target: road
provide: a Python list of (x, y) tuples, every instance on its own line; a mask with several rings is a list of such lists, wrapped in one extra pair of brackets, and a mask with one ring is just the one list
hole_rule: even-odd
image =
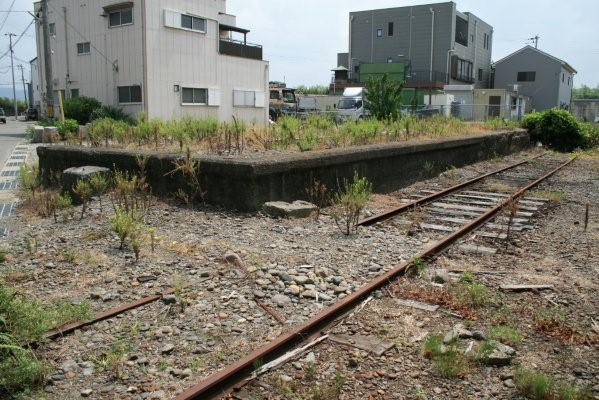
[(0, 169), (4, 166), (15, 146), (21, 142), (22, 142), (25, 137), (25, 132), (27, 123), (20, 120), (15, 122), (14, 117), (7, 117), (7, 123), (5, 124), (0, 123)]

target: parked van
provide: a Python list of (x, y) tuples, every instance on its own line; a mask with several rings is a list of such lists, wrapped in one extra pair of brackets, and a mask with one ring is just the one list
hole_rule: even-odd
[(337, 105), (337, 120), (342, 121), (350, 119), (356, 121), (370, 116), (370, 111), (368, 110), (366, 98), (366, 89), (363, 87), (353, 87), (349, 88), (345, 88), (342, 96)]

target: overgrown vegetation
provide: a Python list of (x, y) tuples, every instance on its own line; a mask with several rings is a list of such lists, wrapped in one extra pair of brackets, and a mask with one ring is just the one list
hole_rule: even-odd
[(63, 100), (63, 106), (65, 117), (67, 118), (76, 120), (81, 126), (91, 121), (91, 116), (93, 111), (101, 107), (101, 103), (97, 99), (83, 96), (71, 98)]
[(467, 373), (469, 366), (469, 361), (462, 351), (459, 350), (455, 342), (444, 346), (442, 336), (438, 334), (433, 334), (428, 336), (424, 344), (423, 353), (424, 356), (432, 360), (435, 371), (443, 378), (451, 378), (462, 377)]
[(590, 388), (578, 389), (574, 384), (556, 380), (556, 379), (541, 372), (520, 368), (515, 368), (514, 380), (517, 390), (523, 395), (530, 399), (537, 400), (583, 400), (592, 399)]
[(14, 291), (4, 281), (0, 279), (0, 395), (4, 391), (11, 395), (16, 395), (20, 393), (34, 389), (44, 383), (48, 368), (42, 360), (38, 360), (33, 352), (28, 346), (32, 343), (43, 343), (46, 331), (76, 320), (85, 320), (90, 318), (90, 307), (88, 303), (73, 304), (65, 301), (58, 301), (45, 305), (37, 300), (33, 300)]
[(531, 138), (559, 151), (571, 151), (577, 148), (583, 148), (596, 146), (599, 142), (599, 129), (593, 125), (582, 123), (575, 118), (566, 110), (554, 108), (549, 110), (527, 114), (522, 119), (522, 127), (528, 129), (531, 135)]
[(377, 79), (372, 76), (369, 76), (366, 86), (367, 91), (366, 98), (372, 116), (378, 120), (384, 120), (395, 121), (401, 118), (401, 114), (402, 100), (401, 95), (403, 84), (390, 80), (388, 74), (385, 73), (383, 76)]
[(356, 170), (352, 181), (343, 180), (343, 184), (338, 191), (333, 197), (333, 203), (331, 207), (330, 213), (341, 232), (347, 235), (356, 230), (360, 215), (372, 191), (372, 184), (364, 177), (360, 178)]

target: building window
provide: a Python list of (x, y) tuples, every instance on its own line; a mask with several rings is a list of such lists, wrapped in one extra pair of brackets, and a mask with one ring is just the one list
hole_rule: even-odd
[(79, 96), (79, 89), (76, 89), (74, 88), (70, 90), (71, 99), (72, 98), (80, 97)]
[(393, 36), (394, 32), (394, 24), (393, 22), (389, 22), (388, 25), (388, 36)]
[(202, 18), (184, 14), (181, 14), (181, 27), (183, 28), (201, 32), (206, 32), (206, 20)]
[(184, 87), (181, 89), (182, 95), (182, 104), (208, 104), (208, 90), (204, 88), (188, 88)]
[(125, 9), (114, 11), (109, 13), (109, 27), (116, 27), (125, 25), (129, 25), (133, 23), (133, 19), (132, 8), (127, 8), (129, 9)]
[(383, 36), (383, 29), (379, 29), (381, 28), (377, 29), (376, 33), (376, 37), (380, 38), (381, 37)]
[(455, 70), (451, 72), (454, 73), (452, 77), (455, 79), (468, 82), (472, 82), (473, 78), (473, 62), (462, 59), (456, 57), (455, 66)]
[(524, 71), (522, 72), (518, 72), (517, 75), (517, 81), (520, 82), (534, 82), (536, 77), (536, 72), (534, 71)]
[(49, 23), (48, 26), (49, 34), (52, 35), (56, 35), (56, 30), (55, 23)]
[(136, 86), (118, 86), (118, 99), (119, 103), (142, 103), (142, 95), (141, 86), (134, 85)]
[(483, 46), (485, 49), (489, 49), (490, 39), (490, 34), (484, 33), (484, 39)]
[(569, 75), (568, 80), (568, 81), (567, 85), (570, 86), (570, 79), (571, 79)]
[(481, 81), (483, 80), (483, 70), (484, 69), (480, 68), (478, 70), (478, 80)]
[(468, 21), (456, 15), (456, 21), (455, 42), (467, 47), (468, 45)]
[(254, 107), (256, 103), (256, 93), (253, 91), (233, 90), (233, 105), (236, 107)]
[(90, 42), (85, 42), (81, 43), (77, 43), (77, 54), (80, 55), (86, 54), (90, 54), (90, 50), (91, 46), (90, 47)]

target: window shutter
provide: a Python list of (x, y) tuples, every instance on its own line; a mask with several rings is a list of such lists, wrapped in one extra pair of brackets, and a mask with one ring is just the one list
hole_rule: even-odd
[(180, 28), (181, 24), (180, 23), (180, 13), (173, 11), (164, 9), (164, 23), (166, 27)]
[(233, 105), (236, 106), (241, 106), (245, 105), (244, 102), (244, 91), (238, 90), (234, 90), (233, 93)]
[(211, 106), (220, 106), (221, 98), (221, 96), (220, 89), (212, 88), (213, 89), (208, 89), (208, 105)]
[(262, 108), (266, 106), (266, 97), (265, 92), (258, 91), (256, 92), (255, 93), (255, 101), (254, 106), (257, 107)]

